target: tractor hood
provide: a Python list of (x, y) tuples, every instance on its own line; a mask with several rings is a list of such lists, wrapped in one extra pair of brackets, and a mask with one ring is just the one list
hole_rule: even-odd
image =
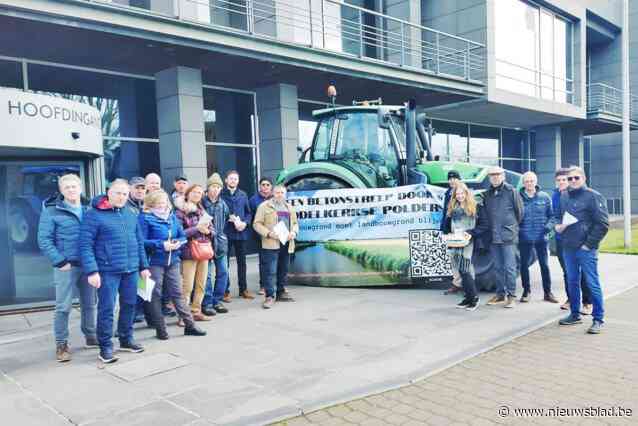
[(428, 175), (428, 183), (435, 185), (443, 185), (447, 186), (448, 182), (447, 174), (451, 170), (458, 171), (463, 181), (467, 183), (478, 183), (483, 181), (487, 174), (487, 166), (478, 165), (464, 162), (432, 161), (417, 165), (417, 169)]
[(351, 161), (332, 161), (316, 161), (298, 164), (287, 168), (281, 171), (276, 179), (277, 183), (286, 185), (300, 177), (321, 175), (341, 181), (351, 187), (356, 188), (374, 187), (376, 184), (376, 177), (373, 173), (370, 177), (364, 166), (360, 168), (353, 164), (349, 164)]

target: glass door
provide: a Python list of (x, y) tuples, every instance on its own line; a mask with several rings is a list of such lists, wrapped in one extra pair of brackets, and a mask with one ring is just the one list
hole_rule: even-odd
[(84, 164), (80, 161), (17, 161), (13, 162), (0, 162), (0, 310), (51, 304), (55, 297), (52, 268), (48, 259), (40, 253), (37, 243), (37, 234), (39, 221), (44, 201), (58, 193), (57, 181), (60, 176), (70, 173), (78, 174), (84, 183)]

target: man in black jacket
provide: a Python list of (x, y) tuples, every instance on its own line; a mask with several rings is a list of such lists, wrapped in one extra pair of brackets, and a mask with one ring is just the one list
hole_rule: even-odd
[(586, 186), (586, 177), (582, 168), (574, 166), (569, 169), (568, 179), (569, 187), (567, 193), (561, 194), (560, 207), (561, 224), (554, 225), (556, 232), (560, 233), (563, 246), (563, 253), (567, 274), (571, 314), (558, 322), (562, 325), (572, 325), (582, 322), (580, 314), (581, 293), (580, 286), (580, 275), (584, 274), (591, 293), (591, 297), (593, 304), (593, 324), (587, 331), (591, 334), (598, 334), (602, 330), (604, 313), (602, 292), (597, 269), (597, 250), (600, 243), (608, 232), (609, 222), (606, 200), (602, 195)]
[[(450, 233), (451, 231), (450, 225), (452, 220), (447, 216), (447, 212), (450, 200), (457, 183), (462, 179), (458, 171), (454, 170), (449, 170), (447, 175), (449, 187), (446, 191), (444, 196), (443, 213), (440, 226), (440, 231), (444, 233)], [(463, 290), (461, 284), (461, 277), (457, 272), (453, 271), (453, 277), (451, 285), (444, 293), (445, 295), (458, 293)]]
[(504, 307), (512, 309), (515, 305), (515, 298), (517, 269), (516, 254), (519, 230), (519, 225), (523, 217), (523, 206), (521, 198), (516, 188), (505, 182), (504, 169), (497, 166), (488, 168), (488, 173), (491, 186), (484, 194), (484, 202), (485, 212), (489, 220), (491, 235), (491, 241), (490, 252), (494, 262), (496, 281), (496, 295), (486, 303), (492, 305), (504, 303)]

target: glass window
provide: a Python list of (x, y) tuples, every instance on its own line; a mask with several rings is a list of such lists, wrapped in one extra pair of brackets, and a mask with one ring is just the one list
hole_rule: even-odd
[(93, 72), (40, 65), (29, 64), (28, 72), (30, 90), (41, 92), (89, 104), (94, 106), (102, 113), (102, 132), (104, 136), (154, 138), (158, 138), (157, 119), (157, 112), (155, 96), (155, 81), (149, 80), (137, 79)]
[(298, 149), (301, 153), (308, 148), (312, 143), (316, 128), (317, 128), (317, 120), (312, 116), (312, 111), (321, 108), (319, 105), (313, 103), (299, 102), (298, 105), (299, 123), (298, 121), (299, 138)]
[(248, 94), (210, 89), (204, 89), (204, 114), (205, 140), (208, 142), (214, 142), (244, 144), (249, 145), (253, 144), (251, 124), (251, 117), (254, 113), (254, 98), (252, 94)]
[(493, 127), (475, 125), (471, 124), (470, 129), (469, 162), (485, 165), (498, 165), (499, 155), (499, 149), (500, 129)]
[(226, 173), (231, 170), (239, 171), (240, 179), (239, 187), (247, 193), (250, 198), (255, 192), (255, 185), (257, 178), (256, 168), (253, 154), (255, 150), (251, 147), (244, 148), (210, 145), (206, 146), (207, 166), (208, 176), (215, 172), (219, 173), (223, 180)]
[(556, 101), (572, 103), (572, 90), (573, 90), (571, 78), (572, 74), (572, 25), (561, 18), (555, 17), (554, 22), (554, 77), (555, 97)]
[(21, 89), (23, 88), (22, 64), (19, 62), (0, 60), (0, 87), (7, 87)]
[(432, 125), (434, 129), (434, 134), (432, 138), (432, 149), (434, 157), (438, 155), (441, 160), (448, 161), (467, 161), (468, 153), (468, 124), (444, 121), (440, 120), (432, 120)]
[(502, 154), (503, 168), (521, 173), (527, 171), (529, 167), (529, 157), (525, 154), (528, 150), (528, 132), (511, 129), (502, 129)]
[(541, 12), (540, 31), (540, 49), (541, 59), (540, 63), (541, 75), (541, 97), (545, 99), (552, 100), (554, 99), (554, 92), (553, 87), (554, 83), (553, 79), (554, 71), (554, 39), (553, 35), (554, 27), (554, 16), (544, 11)]
[(329, 156), (331, 137), (331, 133), (333, 126), (334, 122), (334, 118), (329, 118), (321, 121), (319, 128), (316, 134), (316, 138), (314, 147), (312, 155), (312, 160), (327, 160)]
[(105, 172), (107, 183), (112, 181), (117, 178), (122, 178), (129, 179), (134, 176), (144, 176), (150, 172), (160, 173), (160, 164), (159, 143), (155, 142), (141, 142), (123, 141), (115, 139), (108, 139), (103, 141)]

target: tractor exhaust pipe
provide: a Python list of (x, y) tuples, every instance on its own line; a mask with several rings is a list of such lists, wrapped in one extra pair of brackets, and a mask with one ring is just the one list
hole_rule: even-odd
[(416, 102), (414, 99), (410, 99), (407, 104), (405, 116), (406, 136), (406, 164), (408, 171), (416, 168), (417, 161), (416, 154)]

